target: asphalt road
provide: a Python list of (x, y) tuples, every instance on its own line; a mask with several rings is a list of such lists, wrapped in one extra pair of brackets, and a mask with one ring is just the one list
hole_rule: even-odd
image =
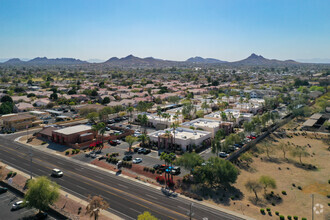
[[(63, 178), (53, 178), (64, 190), (80, 198), (85, 199), (90, 195), (101, 195), (110, 205), (110, 211), (124, 219), (136, 219), (139, 214), (147, 210), (160, 219), (190, 219), (187, 215), (191, 201), (180, 197), (175, 198), (164, 195), (161, 190), (155, 189), (125, 178), (123, 177), (114, 175), (75, 161), (71, 159), (64, 158), (41, 151), (33, 149), (33, 159), (32, 166), (30, 166), (29, 152), (29, 148), (22, 144), (17, 143), (5, 136), (0, 136), (0, 159), (6, 164), (29, 174), (31, 169), (33, 176), (40, 176), (44, 175), (49, 176), (53, 168), (60, 168), (64, 173)], [(222, 219), (227, 220), (242, 219), (213, 208), (196, 203), (194, 203), (193, 208), (194, 215), (192, 219), (201, 219), (205, 220)]]

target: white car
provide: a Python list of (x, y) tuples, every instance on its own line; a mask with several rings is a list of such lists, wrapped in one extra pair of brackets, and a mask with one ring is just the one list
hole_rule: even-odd
[(142, 158), (135, 158), (133, 161), (134, 164), (141, 163), (142, 162)]
[(63, 172), (60, 170), (55, 168), (55, 169), (52, 170), (52, 176), (61, 177), (63, 176)]
[(25, 204), (24, 203), (23, 201), (19, 201), (15, 202), (12, 206), (12, 210), (17, 210), (23, 208)]
[(224, 152), (220, 152), (219, 155), (219, 157), (225, 158), (229, 156), (230, 155)]

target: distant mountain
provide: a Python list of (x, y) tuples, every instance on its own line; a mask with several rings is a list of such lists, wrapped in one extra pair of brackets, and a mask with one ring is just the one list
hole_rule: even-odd
[(305, 63), (313, 63), (326, 64), (330, 64), (330, 58), (314, 58), (310, 59), (296, 59), (297, 61)]
[(4, 63), (4, 64), (13, 65), (20, 65), (26, 63), (18, 58), (13, 58), (11, 59), (10, 59), (5, 62)]
[(284, 65), (293, 65), (298, 64), (300, 63), (293, 60), (288, 60), (282, 61), (274, 59), (268, 59), (263, 57), (263, 56), (252, 53), (248, 58), (239, 61), (233, 62), (232, 62), (229, 64), (236, 65), (241, 65), (256, 66), (260, 66), (258, 65), (265, 66)]
[(27, 61), (27, 64), (36, 65), (71, 65), (84, 64), (88, 63), (86, 61), (82, 61), (78, 59), (70, 58), (63, 58), (49, 59), (46, 57), (38, 57), (31, 60)]
[(209, 64), (207, 63), (211, 64), (222, 63), (227, 63), (227, 61), (224, 61), (212, 58), (204, 58), (197, 56), (196, 57), (192, 57), (186, 60), (186, 62), (191, 63), (196, 63)]
[(158, 59), (152, 58), (154, 57), (140, 58), (132, 55), (128, 55), (128, 56), (121, 58), (113, 57), (102, 64), (108, 66), (128, 67), (158, 67), (171, 66), (176, 65), (174, 64), (178, 62)]
[(99, 59), (87, 59), (89, 60), (85, 60), (89, 63), (102, 63), (106, 61)]

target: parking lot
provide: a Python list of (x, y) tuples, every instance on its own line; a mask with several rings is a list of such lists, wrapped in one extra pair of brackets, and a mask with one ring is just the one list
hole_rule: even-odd
[[(22, 208), (18, 210), (12, 211), (11, 209), (13, 204), (18, 201), (23, 200), (23, 199), (18, 197), (13, 193), (8, 190), (7, 192), (0, 194), (0, 219), (4, 219), (8, 220), (15, 219), (33, 219), (33, 216), (38, 212), (36, 209), (32, 209)], [(48, 216), (46, 219), (55, 219), (53, 218)]]

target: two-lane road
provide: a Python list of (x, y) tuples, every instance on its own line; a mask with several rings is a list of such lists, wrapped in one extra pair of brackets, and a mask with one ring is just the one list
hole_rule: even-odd
[[(5, 137), (0, 137), (0, 158), (3, 162), (24, 172), (29, 173), (32, 171), (33, 176), (50, 175), (52, 168), (59, 168), (65, 173), (62, 178), (53, 178), (63, 189), (85, 200), (88, 195), (100, 195), (110, 203), (110, 211), (124, 219), (135, 219), (141, 212), (148, 211), (160, 219), (190, 219), (187, 215), (191, 201), (180, 197), (175, 198), (166, 196), (159, 190), (125, 178), (91, 167), (86, 164), (82, 164), (70, 159), (64, 158), (41, 151), (33, 149), (33, 161), (31, 166), (29, 155), (29, 148)], [(193, 205), (194, 219), (243, 219), (209, 207), (196, 203)]]

